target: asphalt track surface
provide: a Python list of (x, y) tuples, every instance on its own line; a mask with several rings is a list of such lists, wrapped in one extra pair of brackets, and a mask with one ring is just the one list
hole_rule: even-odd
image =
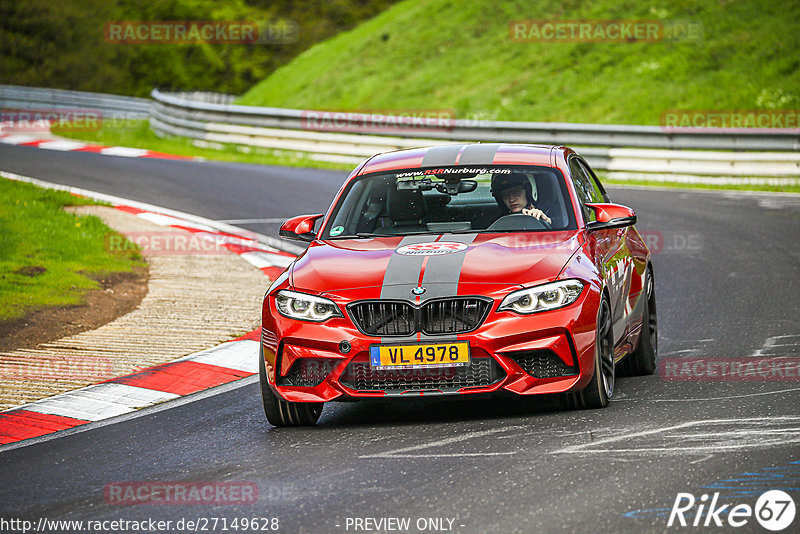
[[(356, 518), (410, 518), (410, 528), (398, 532), (663, 532), (677, 493), (720, 494), (719, 503), (752, 504), (767, 489), (783, 489), (800, 503), (800, 384), (796, 375), (787, 379), (669, 380), (662, 376), (619, 378), (613, 403), (605, 410), (565, 411), (548, 398), (356, 403), (328, 403), (316, 428), (274, 429), (265, 422), (256, 381), (250, 378), (221, 390), (146, 409), (113, 422), (0, 453), (0, 518), (95, 520), (171, 520), (173, 529), (177, 521), (204, 518), (279, 518), (279, 532), (376, 532), (357, 528)], [(678, 365), (702, 357), (741, 361), (750, 358), (800, 358), (800, 320), (796, 298), (800, 292), (800, 197), (624, 189), (611, 189), (612, 200), (636, 208), (640, 231), (651, 231), (659, 317), (659, 350), (662, 360)], [(141, 160), (0, 146), (0, 169), (151, 203), (215, 219), (272, 219), (325, 210), (347, 173), (234, 164)], [(179, 505), (111, 505), (104, 500), (104, 486), (119, 481), (181, 482), (249, 482), (259, 489), (254, 504), (206, 506)], [(744, 527), (705, 528), (714, 532), (768, 532), (752, 516)], [(240, 225), (275, 236), (275, 223)], [(437, 531), (428, 518), (448, 518)], [(800, 518), (784, 532), (799, 531)], [(704, 531), (690, 526), (673, 530)]]

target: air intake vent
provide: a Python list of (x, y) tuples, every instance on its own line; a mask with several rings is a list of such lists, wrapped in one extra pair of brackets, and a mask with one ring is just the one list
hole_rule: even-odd
[(506, 354), (505, 355), (514, 360), (526, 373), (537, 378), (548, 378), (577, 375), (579, 372), (578, 368), (574, 366), (568, 366), (551, 350), (544, 349), (540, 350), (518, 352)]
[(471, 361), (469, 366), (457, 367), (408, 369), (398, 370), (381, 370), (373, 369), (368, 362), (351, 362), (341, 376), (340, 381), (346, 386), (359, 391), (384, 391), (388, 393), (400, 393), (411, 390), (433, 390), (450, 391), (465, 387), (475, 387), (488, 386), (497, 382), (505, 377), (505, 373), (493, 358), (476, 358)]
[(276, 384), (286, 386), (306, 386), (313, 387), (319, 385), (330, 373), (341, 360), (337, 360), (320, 358), (300, 358), (294, 362), (286, 376), (281, 377), (277, 377)]

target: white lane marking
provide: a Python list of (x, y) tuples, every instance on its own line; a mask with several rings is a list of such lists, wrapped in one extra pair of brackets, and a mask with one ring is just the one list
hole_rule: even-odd
[(725, 400), (777, 394), (795, 391), (800, 391), (800, 387), (773, 391), (726, 396), (701, 398), (679, 399), (650, 399), (633, 397), (623, 398), (615, 398), (614, 400), (618, 402), (632, 401), (643, 402), (693, 402), (704, 401)]
[(695, 353), (699, 352), (699, 349), (681, 349), (683, 350), (678, 350), (665, 353), (660, 353), (659, 356), (663, 357), (677, 354), (688, 353)]
[(138, 213), (136, 216), (162, 226), (180, 226), (213, 232), (215, 230), (211, 227), (170, 216), (151, 212)]
[(102, 383), (34, 402), (22, 407), (27, 410), (91, 421), (96, 421), (133, 411), (139, 408), (180, 397), (177, 395), (123, 384), (111, 383)]
[[(671, 454), (705, 454), (746, 449), (800, 444), (800, 426), (791, 426), (787, 428), (773, 428), (779, 425), (790, 425), (800, 423), (800, 417), (788, 416), (735, 419), (720, 419), (698, 420), (671, 426), (630, 433), (624, 433), (608, 438), (592, 442), (567, 446), (550, 454), (575, 454), (618, 453), (649, 454), (655, 452)], [(709, 431), (703, 429), (729, 424), (733, 428)], [(612, 447), (622, 441), (631, 444), (624, 448)], [(697, 433), (681, 433), (682, 429), (696, 429)], [(654, 438), (650, 442), (643, 438)]]
[[(766, 339), (763, 344), (762, 347), (756, 350), (750, 355), (751, 357), (772, 356), (783, 356), (787, 354), (776, 354), (776, 347), (790, 347), (797, 348), (800, 343), (800, 335), (781, 335), (779, 336), (773, 336)], [(778, 341), (788, 340), (786, 339), (796, 339), (797, 341), (793, 343), (779, 343)], [(781, 352), (781, 349), (777, 349), (777, 352)]]
[(510, 426), (512, 427), (499, 428), (490, 430), (469, 432), (456, 436), (416, 445), (392, 450), (376, 454), (364, 455), (358, 457), (362, 459), (379, 458), (395, 459), (393, 458), (449, 457), (453, 458), (460, 457), (489, 456), (509, 455), (516, 454), (517, 451), (505, 452), (494, 452), (452, 453), (446, 454), (442, 453), (420, 454), (404, 454), (404, 453), (443, 446), (488, 435), (504, 433), (526, 428), (522, 426)]
[(10, 134), (0, 137), (0, 142), (17, 145), (18, 144), (26, 143), (38, 140), (38, 138), (32, 136), (19, 134)]
[(776, 199), (769, 198), (763, 199), (758, 199), (759, 207), (769, 209), (781, 209), (792, 208), (800, 206), (800, 199), (794, 198), (774, 198)]
[(71, 151), (88, 146), (84, 143), (61, 140), (56, 140), (54, 141), (49, 141), (43, 142), (38, 145), (38, 148), (61, 151)]
[(101, 154), (106, 155), (126, 157), (140, 157), (149, 153), (149, 151), (145, 149), (140, 149), (116, 146), (101, 149), (100, 152)]
[(241, 257), (255, 266), (260, 269), (260, 268), (273, 266), (283, 268), (287, 267), (296, 258), (274, 254), (254, 251), (256, 252), (248, 252), (240, 254)]
[(664, 353), (660, 353), (660, 356), (663, 357), (680, 354), (684, 354), (688, 356), (693, 355), (703, 355), (705, 352), (705, 344), (715, 341), (714, 339), (696, 339), (692, 340), (689, 339), (685, 340), (675, 340), (675, 343), (684, 346), (688, 345), (690, 348), (671, 351)]
[(701, 463), (709, 459), (714, 457), (714, 454), (710, 454), (700, 459), (689, 462), (689, 464), (696, 464)]
[(517, 451), (511, 451), (507, 452), (493, 452), (471, 453), (450, 453), (432, 454), (405, 454), (377, 455), (366, 455), (358, 457), (360, 458), (389, 458), (393, 459), (414, 458), (436, 458), (443, 457), (447, 458), (466, 457), (480, 457), (495, 456), (512, 455), (517, 453)]
[(216, 347), (190, 355), (180, 361), (190, 361), (222, 367), (252, 373), (258, 373), (258, 342), (251, 340), (242, 340), (225, 343)]

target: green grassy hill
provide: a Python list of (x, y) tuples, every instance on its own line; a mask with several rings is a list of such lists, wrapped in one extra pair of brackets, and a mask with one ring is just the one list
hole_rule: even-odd
[[(678, 109), (709, 110), (800, 109), (800, 3), (747, 0), (655, 0), (645, 3), (632, 0), (561, 1), (405, 0), (357, 27), (312, 47), (254, 87), (238, 102), (243, 104), (315, 109), (454, 109), (458, 118), (636, 124), (659, 124), (662, 111)], [(700, 40), (601, 43), (519, 42), (509, 38), (509, 21), (522, 19), (577, 20), (628, 19), (672, 21), (681, 20), (703, 25), (703, 36)]]
[[(395, 0), (339, 0), (335, 3), (310, 0), (1, 0), (0, 5), (0, 83), (147, 96), (153, 87), (166, 89), (206, 90), (240, 94), (311, 45), (352, 27), (382, 11)], [(107, 24), (116, 21), (253, 21), (271, 25), (291, 21), (297, 25), (296, 42), (264, 44), (178, 44), (164, 43), (142, 44), (119, 44), (106, 40), (104, 30)]]

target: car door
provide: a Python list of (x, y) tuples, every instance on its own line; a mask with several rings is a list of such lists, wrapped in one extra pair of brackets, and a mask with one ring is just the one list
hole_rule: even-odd
[[(594, 231), (588, 234), (588, 239), (593, 240), (596, 247), (598, 264), (602, 266), (611, 305), (615, 343), (626, 335), (628, 314), (627, 297), (629, 292), (633, 267), (630, 253), (625, 245), (627, 228)], [(574, 156), (568, 162), (584, 215), (584, 219), (587, 223), (596, 220), (595, 212), (584, 205), (588, 203), (604, 203), (611, 202), (607, 194), (586, 163), (580, 157)]]

